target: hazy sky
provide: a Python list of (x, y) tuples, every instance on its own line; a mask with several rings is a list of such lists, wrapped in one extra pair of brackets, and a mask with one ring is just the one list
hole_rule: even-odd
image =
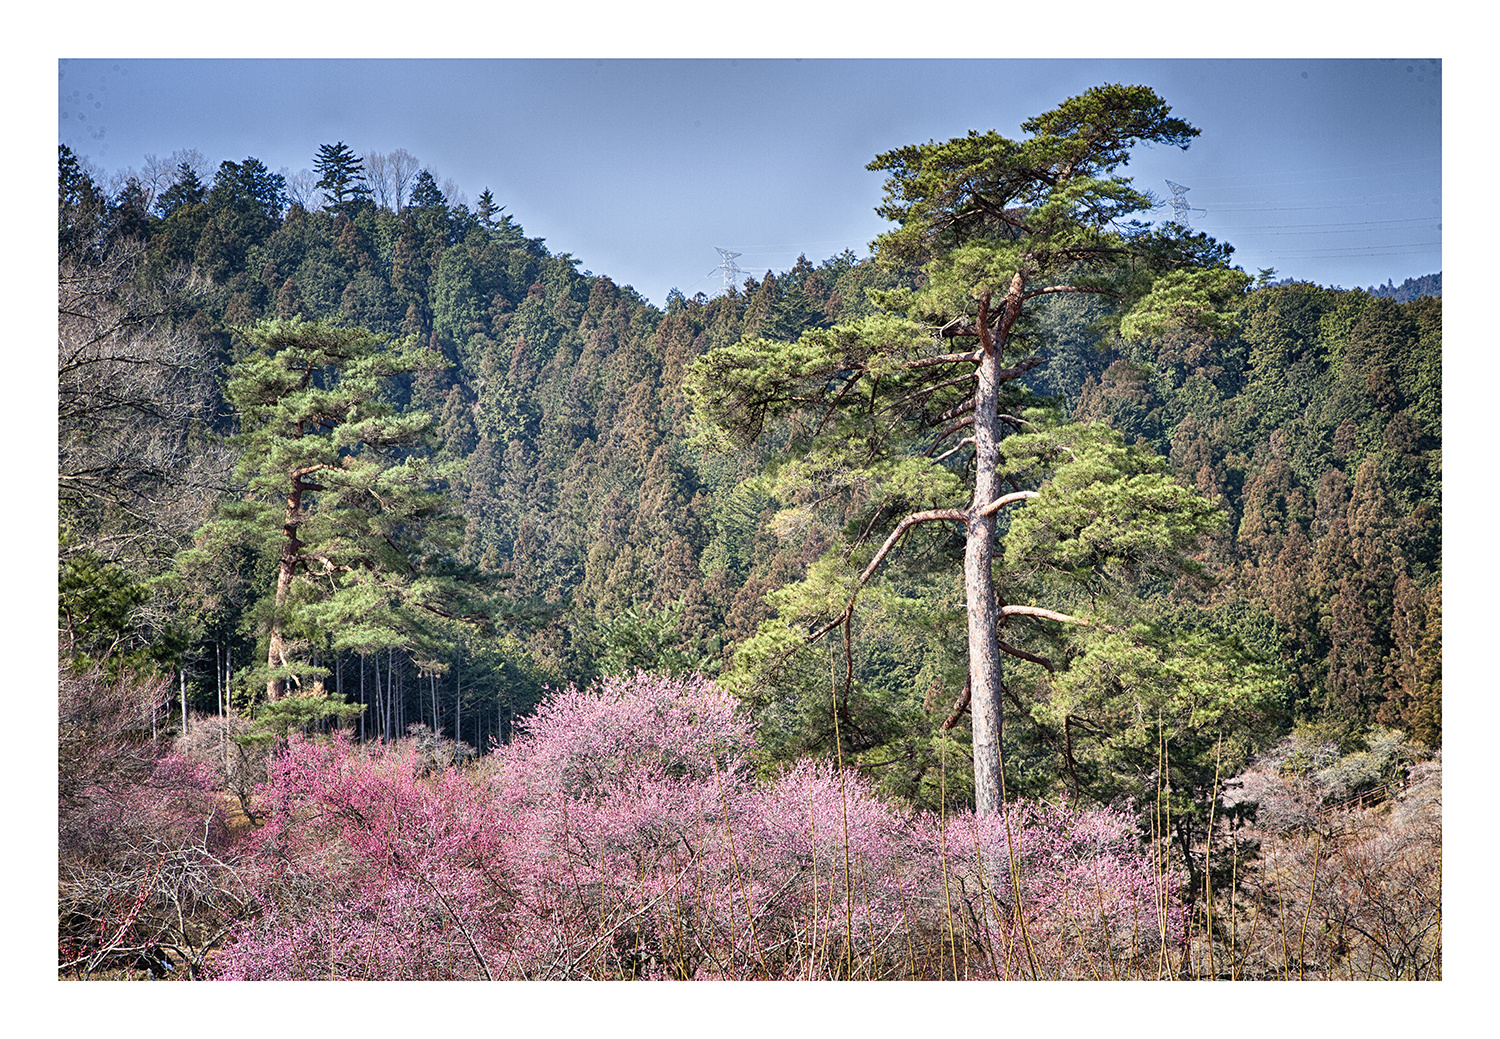
[(850, 248), (859, 256), (888, 224), (876, 215), (884, 176), (864, 168), (876, 154), (902, 145), (990, 129), (1018, 138), (1021, 122), (1098, 83), (1148, 84), (1202, 133), (1189, 149), (1142, 148), (1125, 172), (1163, 201), (1154, 218), (1172, 216), (1170, 180), (1187, 188), (1190, 224), (1234, 245), (1240, 266), (1342, 287), (1368, 286), (1442, 270), (1442, 64), (1434, 59), (1248, 60), (812, 60), (151, 60), (102, 58), (58, 62), (58, 137), (108, 175), (187, 148), (201, 152), (211, 165), (254, 155), (274, 171), (310, 169), (319, 145), (342, 140), (360, 154), (404, 148), (473, 203), (487, 186), (530, 236), (662, 304), (670, 287), (712, 293), (722, 286), (718, 248), (733, 250), (746, 273), (787, 269), (802, 252), (815, 263)]

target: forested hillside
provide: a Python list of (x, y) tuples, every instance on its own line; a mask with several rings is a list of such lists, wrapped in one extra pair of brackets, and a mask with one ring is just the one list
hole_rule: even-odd
[[(770, 610), (764, 594), (799, 575), (824, 547), (819, 535), (780, 538), (774, 519), (781, 507), (757, 477), (764, 454), (715, 454), (693, 439), (682, 374), (695, 357), (747, 335), (783, 340), (867, 313), (866, 291), (900, 279), (849, 254), (764, 276), (716, 298), (672, 296), (665, 313), (531, 238), (485, 194), (476, 210), (449, 205), (425, 170), (399, 211), (366, 199), (311, 212), (287, 201), (284, 184), (253, 158), (224, 162), (207, 185), (189, 168), (156, 199), (131, 180), (111, 198), (64, 148), (61, 161), (59, 234), (68, 321), (113, 325), (159, 355), (155, 386), (108, 387), (90, 370), (63, 370), (63, 595), (98, 595), (101, 584), (142, 590), (168, 573), (218, 493), (231, 493), (227, 451), (216, 438), (233, 432), (221, 377), (248, 348), (236, 331), (268, 318), (325, 319), (419, 342), (445, 365), (400, 379), (398, 402), (434, 418), (444, 459), (468, 460), (451, 491), (462, 502), (464, 560), (509, 578), (506, 598), (532, 619), (454, 657), (439, 694), (437, 723), (479, 745), (506, 719), (527, 710), (545, 682), (586, 681), (602, 669), (668, 661), (717, 673)], [(1401, 726), (1429, 744), (1439, 739), (1441, 303), (1431, 296), (1404, 303), (1295, 283), (1251, 292), (1240, 333), (1226, 338), (1167, 336), (1131, 346), (1093, 332), (1083, 304), (1054, 304), (1040, 333), (1047, 362), (1026, 378), (1038, 394), (1060, 398), (1075, 420), (1100, 420), (1170, 460), (1173, 476), (1220, 501), (1227, 519), (1209, 550), (1218, 583), (1207, 596), (1288, 670), (1286, 718), (1322, 719), (1354, 730), (1375, 721)], [(171, 596), (164, 585), (127, 617), (80, 622), (79, 638), (117, 641), (184, 667), (189, 709), (217, 709), (221, 676), (256, 660), (256, 583), (247, 579), (239, 598)], [(183, 504), (144, 515), (125, 496), (162, 491)], [(407, 674), (409, 695), (397, 718), (434, 722)], [(105, 450), (103, 427), (119, 441), (109, 474), (90, 453)], [(871, 688), (911, 681), (871, 664)], [(456, 674), (468, 673), (462, 711), (455, 716)], [(91, 400), (109, 392), (142, 400)]]
[[(507, 744), (551, 689), (642, 671), (717, 679), (757, 730), (752, 764), (766, 778), (809, 756), (859, 768), (877, 793), (913, 808), (971, 805), (961, 535), (934, 528), (904, 541), (843, 626), (821, 641), (805, 640), (854, 588), (838, 568), (869, 558), (895, 526), (871, 485), (798, 466), (804, 420), (769, 409), (755, 438), (734, 439), (704, 420), (701, 359), (752, 339), (792, 345), (808, 331), (853, 325), (929, 282), (921, 266), (842, 255), (753, 278), (716, 297), (671, 295), (664, 311), (534, 237), (486, 190), (472, 208), (446, 197), (430, 169), (390, 185), (374, 176), (390, 157), (356, 155), (340, 143), (318, 151), (319, 190), (295, 189), (252, 156), (203, 169), (186, 160), (152, 189), (138, 176), (109, 176), (59, 149), (59, 656), (77, 676), (155, 675), (152, 731), (222, 730), (252, 743), (299, 728), (344, 727), (358, 743), (422, 732), (460, 758)], [(1212, 827), (1222, 779), (1262, 766), (1275, 747), (1327, 747), (1338, 760), (1388, 747), (1441, 747), (1441, 298), (1290, 283), (1245, 289), (1223, 325), (1155, 326), (1129, 340), (1089, 296), (1052, 295), (1014, 333), (1040, 360), (1014, 380), (1015, 429), (1092, 429), (1082, 440), (1039, 441), (1007, 462), (1018, 490), (1033, 469), (1086, 448), (1207, 504), (1180, 568), (1098, 564), (1125, 605), (1078, 637), (1047, 623), (1008, 628), (1001, 748), (1008, 794), (1123, 806), (1149, 798), (1170, 739), (1174, 834), (1194, 885), (1214, 866), (1194, 849)], [(347, 531), (359, 524), (394, 577), (339, 584), (368, 561), (347, 535), (279, 520), (287, 493), (256, 481), (321, 422), (344, 453), (306, 468)], [(303, 389), (353, 387), (360, 356), (379, 356), (341, 434), (314, 409), (286, 434), (291, 387), (257, 360), (316, 347)], [(1008, 555), (995, 568), (1001, 603), (1035, 601), (1057, 612), (1059, 586), (1042, 563)], [(293, 586), (288, 551), (326, 536), (323, 577)], [(329, 710), (277, 715), (278, 688), (327, 694)], [(1134, 686), (1170, 689), (1142, 723)], [(1104, 578), (1067, 576), (1102, 604)], [(1000, 534), (1043, 537), (1002, 512)], [(230, 775), (252, 820), (250, 780)]]

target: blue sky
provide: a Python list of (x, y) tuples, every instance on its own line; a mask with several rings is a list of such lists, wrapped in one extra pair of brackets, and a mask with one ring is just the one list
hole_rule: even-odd
[(717, 248), (733, 250), (746, 273), (785, 270), (804, 252), (814, 263), (849, 248), (860, 256), (887, 224), (875, 214), (884, 178), (864, 168), (876, 154), (901, 145), (989, 129), (1020, 137), (1019, 123), (1100, 82), (1142, 83), (1153, 87), (1202, 134), (1189, 149), (1142, 148), (1125, 172), (1164, 201), (1154, 218), (1171, 217), (1169, 180), (1185, 187), (1191, 225), (1233, 245), (1243, 268), (1345, 287), (1381, 284), (1442, 270), (1442, 63), (1434, 59), (906, 60), (565, 59), (561, 60), (151, 60), (106, 58), (64, 59), (58, 65), (58, 135), (106, 174), (144, 166), (146, 158), (196, 148), (211, 164), (255, 156), (273, 170), (310, 169), (319, 144), (343, 141), (362, 154), (404, 148), (473, 203), (487, 186), (528, 233), (661, 305), (669, 288), (712, 293), (722, 285)]

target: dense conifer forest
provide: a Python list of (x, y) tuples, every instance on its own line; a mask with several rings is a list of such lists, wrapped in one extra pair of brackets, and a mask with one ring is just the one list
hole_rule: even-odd
[[(822, 422), (768, 403), (751, 437), (717, 422), (713, 394), (742, 344), (818, 344), (877, 324), (944, 276), (915, 253), (802, 259), (713, 296), (672, 293), (664, 310), (527, 233), (488, 190), (466, 206), (405, 152), (358, 156), (340, 142), (319, 149), (316, 185), (290, 182), (253, 157), (108, 173), (59, 148), (59, 975), (500, 977), (513, 976), (1081, 976), (1113, 963), (1123, 976), (1436, 977), (1441, 926), (1424, 915), (1430, 875), (1370, 879), (1365, 903), (1350, 907), (1316, 882), (1359, 869), (1366, 841), (1436, 841), (1384, 861), (1435, 870), (1442, 731), (1441, 274), (1367, 290), (1245, 280), (1214, 321), (1121, 327), (1097, 295), (1041, 296), (1011, 336), (1031, 359), (1007, 384), (1002, 493), (1063, 484), (1093, 458), (1136, 497), (1091, 507), (1192, 510), (1177, 547), (1121, 548), (1039, 498), (997, 512), (996, 582), (1005, 658), (998, 740), (1005, 799), (1027, 806), (1037, 862), (1061, 862), (1084, 831), (1050, 813), (1080, 811), (1117, 870), (1172, 878), (1168, 896), (1112, 881), (1099, 894), (1178, 958), (1124, 960), (1107, 923), (1068, 925), (1064, 875), (1026, 874), (1036, 916), (1001, 911), (974, 848), (1007, 847), (976, 814), (961, 524), (897, 528), (900, 512), (944, 507), (904, 462), (810, 462)], [(649, 886), (571, 907), (560, 874), (532, 889), (481, 890), (483, 869), (440, 851), (493, 807), (435, 822), (427, 845), (359, 845), (393, 869), (446, 923), (399, 955), (370, 935), (333, 937), (298, 906), (336, 898), (354, 922), (374, 895), (371, 876), (327, 882), (240, 864), (251, 836), (294, 858), (333, 838), (355, 847), (356, 790), (386, 784), (427, 820), (475, 798), (474, 774), (526, 805), (583, 766), (581, 743), (617, 729), (645, 747), (609, 751), (690, 786), (731, 843), (685, 832), (672, 851), (719, 875), (726, 902), (696, 905), (697, 945), (648, 922), (681, 888)], [(967, 899), (959, 937), (902, 916), (899, 830), (923, 849), (970, 841), (941, 882)], [(753, 834), (780, 815), (810, 826), (813, 924), (744, 878), (752, 859), (797, 871)], [(624, 872), (630, 824), (580, 811), (531, 822), (538, 843), (559, 827), (613, 827), (589, 869)], [(464, 899), (515, 929), (556, 931), (554, 947), (507, 951), (457, 904)], [(140, 832), (155, 791), (169, 791), (179, 825)], [(654, 726), (671, 712), (677, 727), (703, 729), (703, 746), (680, 748)], [(272, 804), (323, 805), (321, 837)], [(1086, 542), (1096, 555), (1063, 566), (1042, 548)], [(1399, 921), (1373, 901), (1381, 888), (1412, 893)], [(1257, 946), (1249, 919), (1302, 948)], [(603, 944), (568, 930), (616, 921)], [(1007, 944), (1018, 918), (1035, 929), (1016, 949)], [(1233, 268), (1199, 240), (1206, 269)], [(845, 807), (822, 819), (818, 789)], [(1009, 885), (1028, 858), (1011, 845)], [(929, 419), (947, 399), (922, 388)]]

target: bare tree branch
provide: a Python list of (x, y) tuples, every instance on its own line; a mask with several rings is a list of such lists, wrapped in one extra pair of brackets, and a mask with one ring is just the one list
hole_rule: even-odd
[(998, 511), (1005, 506), (1022, 501), (1039, 497), (1039, 492), (1024, 490), (1015, 492), (1003, 496), (980, 509), (978, 514), (982, 516), (989, 515)]
[(845, 609), (835, 618), (822, 628), (809, 635), (807, 641), (814, 641), (841, 624), (851, 615), (859, 589), (867, 582), (898, 540), (912, 527), (920, 523), (944, 521), (967, 522), (968, 516), (962, 509), (938, 509), (911, 514), (901, 521), (858, 578), (858, 584)]
[(1016, 616), (1029, 616), (1082, 625), (1090, 625), (1088, 620), (1040, 607), (1021, 605), (1008, 605), (1000, 607), (1002, 617)]

